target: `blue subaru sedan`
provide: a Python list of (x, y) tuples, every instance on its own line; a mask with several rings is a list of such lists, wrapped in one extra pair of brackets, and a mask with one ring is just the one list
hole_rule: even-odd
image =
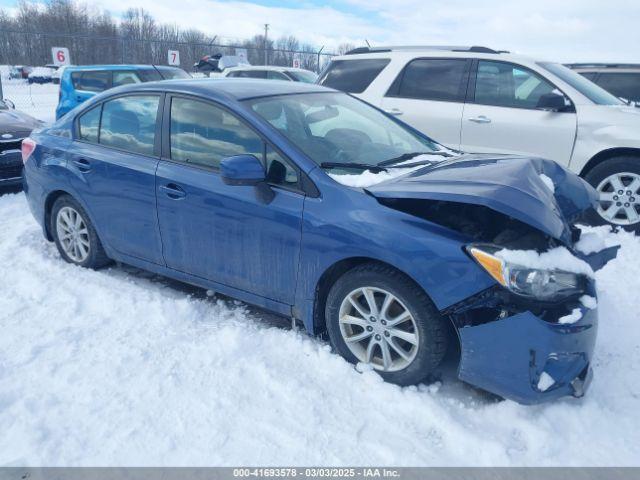
[[(520, 157), (464, 154), (446, 148), (389, 115), (349, 95), (316, 85), (245, 79), (198, 80), (144, 83), (116, 88), (96, 96), (48, 128), (36, 132), (23, 142), (26, 193), (33, 214), (66, 262), (96, 270), (115, 260), (222, 293), (301, 322), (310, 334), (326, 334), (334, 350), (350, 362), (368, 364), (389, 382), (407, 386), (427, 380), (449, 351), (458, 354), (458, 378), (478, 387), (523, 403), (534, 403), (566, 395), (581, 396), (589, 383), (596, 334), (597, 312), (593, 271), (611, 252), (586, 258), (574, 247), (581, 233), (574, 222), (597, 202), (593, 188), (554, 162)], [(554, 253), (569, 260), (552, 265), (530, 261)]]

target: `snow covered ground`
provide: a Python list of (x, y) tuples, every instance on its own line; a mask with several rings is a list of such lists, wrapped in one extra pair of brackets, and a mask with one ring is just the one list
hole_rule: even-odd
[(14, 102), (16, 109), (24, 112), (46, 122), (53, 122), (55, 119), (55, 110), (58, 100), (59, 85), (50, 84), (35, 84), (29, 85), (26, 80), (11, 80), (2, 78), (2, 83), (3, 97)]
[(600, 228), (594, 235), (623, 244), (618, 258), (597, 274), (601, 318), (593, 385), (584, 400), (568, 399), (529, 408), (509, 401), (495, 402), (447, 376), (441, 384), (408, 388), (385, 384), (375, 372), (360, 373), (332, 352), (325, 343), (284, 327), (282, 322), (235, 302), (207, 297), (202, 291), (122, 266), (96, 272), (68, 265), (60, 259), (53, 245), (45, 241), (21, 194), (0, 196), (0, 465), (369, 465), (640, 465), (640, 334), (638, 293), (640, 289), (640, 239), (629, 234), (607, 234)]

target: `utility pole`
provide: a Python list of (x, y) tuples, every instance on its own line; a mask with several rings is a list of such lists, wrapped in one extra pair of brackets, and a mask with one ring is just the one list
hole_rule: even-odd
[(269, 26), (269, 24), (264, 24), (264, 66), (268, 65), (268, 58), (267, 41)]

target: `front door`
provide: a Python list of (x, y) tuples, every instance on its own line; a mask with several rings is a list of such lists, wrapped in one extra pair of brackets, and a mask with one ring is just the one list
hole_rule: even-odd
[(474, 87), (474, 94), (464, 108), (462, 126), (461, 149), (468, 152), (502, 153), (531, 155), (554, 160), (566, 166), (570, 160), (575, 139), (577, 124), (576, 112), (568, 102), (567, 111), (555, 112), (538, 109), (537, 104), (542, 95), (550, 93), (562, 93), (553, 85), (536, 73), (523, 67), (506, 62), (479, 60)]
[(466, 59), (425, 58), (412, 60), (403, 70), (394, 82), (382, 101), (381, 108), (437, 141), (451, 148), (458, 149), (460, 144), (460, 129), (466, 91), (470, 61)]
[[(165, 123), (169, 141), (158, 168), (156, 181), (158, 214), (165, 261), (168, 267), (283, 303), (293, 304), (299, 257), (304, 196), (298, 189), (299, 174), (296, 169), (239, 118), (220, 106), (192, 98), (176, 96), (168, 101), (165, 109), (171, 120)], [(219, 164), (223, 158), (240, 154), (253, 154), (265, 163), (275, 196), (268, 205), (258, 198), (255, 187), (225, 185), (219, 174)]]

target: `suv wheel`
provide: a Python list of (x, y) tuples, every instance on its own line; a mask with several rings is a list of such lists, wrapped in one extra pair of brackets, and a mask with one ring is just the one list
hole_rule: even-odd
[(332, 348), (353, 364), (359, 362), (371, 365), (385, 380), (401, 385), (416, 384), (428, 377), (440, 363), (445, 354), (447, 337), (444, 320), (425, 293), (409, 278), (390, 267), (372, 263), (359, 266), (346, 273), (334, 284), (329, 293), (325, 313), (327, 329)]
[(105, 252), (95, 230), (86, 213), (76, 200), (69, 196), (61, 196), (54, 203), (51, 215), (51, 230), (58, 250), (63, 259), (70, 263), (89, 268), (99, 268), (111, 262)]
[(596, 166), (584, 177), (598, 192), (600, 196), (600, 202), (596, 212), (591, 213), (588, 219), (590, 223), (601, 224), (609, 224), (623, 227), (629, 230), (640, 231), (640, 162), (638, 158), (624, 157), (615, 157)]

